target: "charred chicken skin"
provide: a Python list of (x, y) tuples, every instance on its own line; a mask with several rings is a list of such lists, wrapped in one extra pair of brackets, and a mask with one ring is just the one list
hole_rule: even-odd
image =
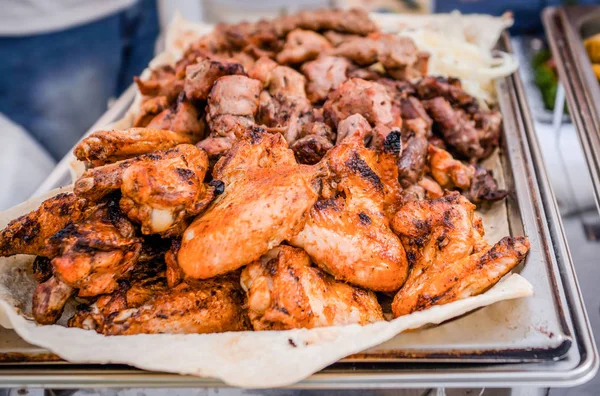
[(479, 218), (474, 213), (475, 206), (458, 193), (454, 192), (438, 199), (409, 202), (392, 218), (392, 228), (401, 238), (406, 249), (411, 267), (410, 273), (406, 283), (394, 298), (392, 309), (395, 317), (404, 315), (433, 306), (447, 303), (484, 292), (524, 259), (529, 249), (529, 243), (526, 237), (507, 237), (490, 247), (483, 238), (483, 227)]
[[(361, 131), (352, 136), (348, 136), (327, 154), (326, 160), (331, 176), (323, 190), (322, 196), (311, 209), (303, 229), (291, 239), (290, 243), (305, 250), (318, 266), (338, 279), (369, 289), (379, 291), (394, 291), (399, 289), (407, 278), (408, 266), (404, 249), (399, 239), (392, 231), (384, 211), (384, 185), (375, 170), (377, 166), (372, 153), (364, 147)], [(354, 124), (354, 120), (350, 119), (347, 123)]]
[(181, 246), (177, 256), (179, 265), (188, 278), (206, 279), (235, 270), (258, 259), (270, 249), (293, 236), (304, 226), (305, 215), (318, 198), (320, 184), (319, 177), (321, 170), (317, 167), (296, 164), (293, 154), (280, 134), (270, 134), (260, 130), (254, 130), (247, 139), (236, 144), (229, 153), (220, 159), (213, 172), (214, 178), (224, 182), (224, 191), (207, 210), (192, 223), (183, 234)]
[(366, 324), (383, 320), (383, 313), (374, 293), (337, 281), (320, 269), (311, 265), (310, 257), (302, 250), (288, 246), (279, 246), (269, 251), (257, 261), (250, 264), (242, 270), (241, 283), (247, 295), (248, 314), (254, 330), (281, 330), (355, 324)]

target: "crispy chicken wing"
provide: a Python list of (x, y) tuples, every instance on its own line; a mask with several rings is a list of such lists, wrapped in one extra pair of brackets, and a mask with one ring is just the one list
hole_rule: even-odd
[(10, 222), (0, 233), (0, 256), (11, 256), (17, 254), (27, 254), (43, 256), (49, 256), (51, 250), (47, 243), (47, 239), (72, 222), (76, 222), (84, 216), (86, 201), (70, 193), (61, 193), (44, 201), (39, 208)]
[(318, 268), (311, 265), (310, 258), (303, 250), (287, 246), (279, 246), (269, 251), (259, 260), (250, 264), (242, 271), (241, 284), (247, 294), (248, 315), (255, 330), (284, 330), (298, 328), (310, 328), (340, 325), (358, 324), (362, 325), (383, 320), (383, 313), (374, 293), (338, 281)]
[(521, 262), (530, 247), (527, 239), (523, 237), (511, 238), (507, 237), (493, 247), (488, 246), (483, 237), (483, 227), (479, 218), (474, 214), (475, 206), (457, 192), (452, 192), (441, 198), (409, 202), (401, 208), (392, 220), (392, 228), (401, 238), (406, 249), (411, 268), (408, 280), (395, 297), (392, 308), (396, 317), (432, 306), (483, 292), (494, 284), (504, 275)]
[(74, 149), (74, 155), (80, 160), (98, 166), (134, 157), (138, 155), (150, 153), (157, 150), (163, 150), (171, 148), (183, 143), (196, 143), (194, 134), (185, 132), (176, 132), (172, 131), (146, 128), (131, 128), (127, 130), (97, 131), (82, 140)]
[(158, 334), (162, 333), (177, 334), (197, 334), (247, 330), (248, 326), (246, 314), (243, 308), (244, 295), (239, 283), (239, 276), (230, 275), (202, 281), (183, 282), (172, 289), (165, 289), (164, 278), (149, 278), (132, 283), (130, 288), (118, 291), (113, 295), (97, 301), (94, 305), (82, 311), (69, 322), (72, 327), (94, 328), (97, 332), (107, 335)]
[[(324, 188), (324, 195), (311, 209), (304, 229), (290, 240), (291, 245), (303, 248), (319, 266), (336, 278), (359, 286), (378, 291), (395, 291), (404, 283), (408, 270), (405, 251), (398, 237), (391, 231), (385, 212), (385, 189), (380, 177), (373, 169), (377, 169), (376, 154), (363, 146), (361, 132), (356, 132), (355, 136), (348, 136), (327, 154), (326, 161), (332, 175), (328, 188)], [(351, 118), (340, 123), (340, 129), (345, 128), (345, 123), (360, 124)]]
[(306, 213), (318, 198), (320, 183), (318, 177), (322, 171), (319, 167), (297, 165), (293, 154), (280, 134), (271, 134), (255, 129), (245, 140), (239, 142), (217, 163), (213, 172), (215, 179), (223, 181), (225, 185), (224, 193), (201, 216), (197, 217), (184, 233), (181, 248), (178, 253), (178, 263), (187, 277), (204, 279), (232, 271), (257, 259), (273, 247), (290, 238), (303, 227)]
[(88, 170), (76, 181), (74, 190), (77, 195), (92, 199), (96, 199), (115, 190), (120, 190), (122, 194), (120, 205), (122, 209), (130, 219), (140, 224), (142, 233), (147, 234), (159, 233), (165, 236), (180, 235), (188, 224), (188, 220), (202, 211), (212, 200), (219, 186), (218, 181), (209, 186), (203, 183), (209, 165), (206, 152), (192, 145), (184, 144), (168, 150), (161, 150), (124, 161)]

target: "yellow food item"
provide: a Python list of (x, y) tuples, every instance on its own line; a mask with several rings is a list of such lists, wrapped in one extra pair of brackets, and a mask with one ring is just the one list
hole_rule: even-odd
[(584, 40), (584, 46), (592, 63), (600, 63), (600, 32)]

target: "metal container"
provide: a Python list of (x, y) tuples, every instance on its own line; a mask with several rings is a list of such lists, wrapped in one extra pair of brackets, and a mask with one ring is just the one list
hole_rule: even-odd
[(556, 63), (560, 81), (564, 86), (571, 117), (577, 132), (588, 164), (594, 187), (596, 203), (600, 203), (600, 85), (592, 70), (591, 64), (583, 44), (583, 40), (592, 35), (600, 32), (600, 6), (575, 6), (573, 7), (550, 7), (545, 9), (543, 13), (543, 21), (549, 43)]
[[(555, 201), (545, 172), (519, 76), (515, 74), (498, 82), (499, 102), (504, 118), (504, 145), (501, 159), (509, 195), (505, 206), (511, 234), (526, 234), (531, 240), (531, 250), (526, 263), (519, 271), (534, 285), (535, 297), (498, 303), (432, 328), (402, 334), (390, 341), (360, 354), (351, 356), (297, 384), (301, 388), (427, 387), (436, 386), (452, 387), (569, 386), (580, 384), (593, 377), (598, 368), (598, 356), (580, 294)], [(58, 387), (125, 386), (204, 386), (209, 387), (223, 385), (217, 380), (142, 371), (122, 366), (74, 365), (59, 361), (45, 350), (26, 344), (8, 330), (2, 330), (0, 341), (0, 384), (7, 386), (33, 385)], [(103, 122), (110, 122), (123, 115), (132, 98), (122, 100), (110, 110), (114, 119), (103, 118)], [(511, 51), (508, 35), (504, 35), (498, 45), (501, 50)], [(60, 170), (51, 178), (58, 183), (67, 179), (68, 171)], [(45, 188), (57, 187), (48, 183)]]

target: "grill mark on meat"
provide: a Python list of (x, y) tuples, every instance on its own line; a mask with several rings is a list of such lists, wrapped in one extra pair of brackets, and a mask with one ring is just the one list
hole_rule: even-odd
[(358, 216), (360, 220), (361, 224), (366, 225), (370, 225), (372, 222), (371, 218), (365, 213), (361, 211), (362, 212), (359, 212)]
[(384, 144), (384, 151), (390, 153), (400, 153), (402, 148), (401, 133), (397, 130), (392, 130), (385, 139)]
[(350, 159), (346, 161), (345, 165), (354, 172), (359, 174), (362, 178), (366, 180), (374, 186), (377, 190), (383, 190), (384, 186), (380, 178), (369, 166), (357, 153), (353, 153), (353, 155)]

